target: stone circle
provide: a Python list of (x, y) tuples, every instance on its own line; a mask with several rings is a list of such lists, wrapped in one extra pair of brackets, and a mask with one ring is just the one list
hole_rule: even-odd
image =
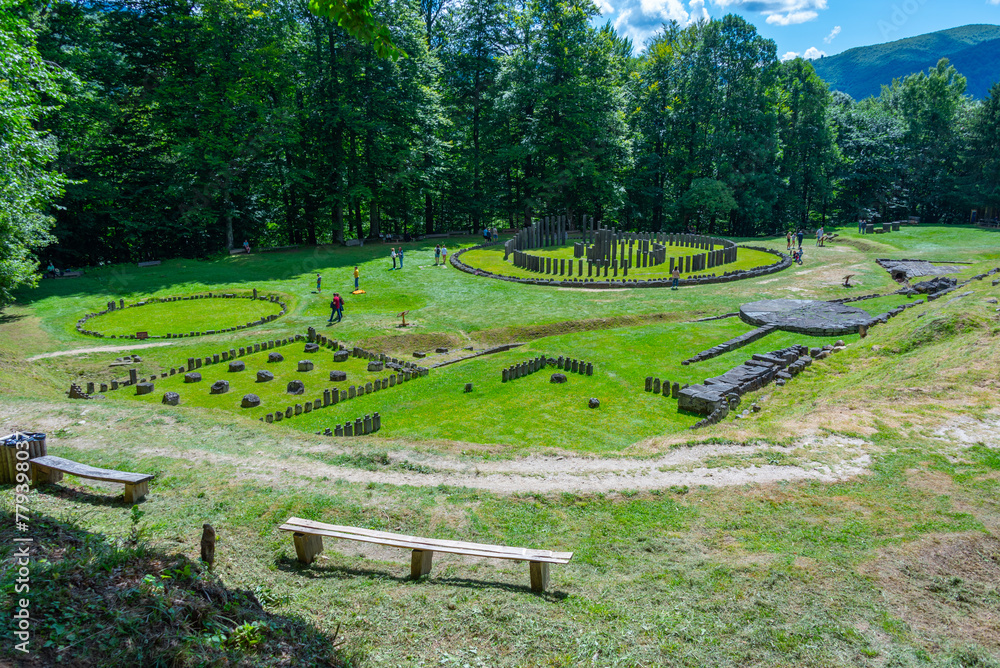
[(261, 403), (260, 397), (254, 394), (250, 393), (243, 396), (241, 403), (241, 408), (249, 408), (258, 407)]
[(221, 394), (229, 392), (229, 385), (228, 381), (223, 380), (219, 380), (212, 384), (210, 388), (210, 394)]
[(860, 325), (866, 325), (871, 319), (871, 315), (862, 309), (838, 303), (812, 300), (788, 299), (759, 300), (740, 306), (740, 317), (743, 321), (756, 326), (773, 326), (784, 331), (820, 336), (827, 336), (856, 333)]
[(265, 370), (261, 370), (257, 372), (256, 379), (257, 382), (268, 382), (274, 379), (274, 376), (272, 372)]
[(289, 394), (300, 395), (304, 393), (305, 389), (304, 383), (300, 380), (292, 380), (287, 385), (286, 392)]

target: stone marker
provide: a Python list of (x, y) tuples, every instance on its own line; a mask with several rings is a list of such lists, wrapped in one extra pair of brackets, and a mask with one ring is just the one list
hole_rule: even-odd
[(293, 415), (293, 407), (289, 406), (286, 410), (285, 413), (285, 417), (286, 419), (290, 419)]
[(259, 370), (256, 375), (256, 382), (268, 382), (274, 379), (274, 376), (272, 372), (265, 370)]
[(293, 380), (288, 383), (286, 389), (286, 393), (296, 395), (300, 395), (304, 393), (305, 388), (304, 383), (300, 380)]
[(360, 417), (355, 419), (354, 426), (354, 435), (357, 436), (363, 435), (363, 431), (364, 425), (363, 419)]
[(154, 389), (154, 384), (149, 382), (143, 382), (136, 385), (136, 395), (143, 395), (151, 393)]
[(162, 403), (168, 405), (178, 405), (180, 401), (180, 397), (179, 393), (175, 392), (167, 392), (163, 394)]
[(353, 424), (350, 422), (345, 422), (343, 426), (343, 436), (354, 436), (353, 428)]
[(280, 422), (284, 417), (284, 413), (281, 411), (279, 411), (274, 414), (274, 421), (276, 422)]
[(347, 390), (347, 394), (348, 398), (355, 398), (357, 394), (357, 390), (355, 386), (351, 385)]
[(381, 361), (370, 361), (367, 366), (367, 370), (370, 372), (380, 372), (384, 370), (384, 363)]
[(601, 405), (599, 399), (595, 398), (590, 398), (588, 402), (588, 407), (592, 409), (597, 408)]
[(314, 366), (313, 362), (309, 360), (300, 360), (297, 365), (297, 370), (301, 372), (309, 371), (313, 370)]
[(550, 378), (550, 383), (562, 384), (567, 382), (568, 380), (566, 375), (561, 373), (553, 373)]
[(210, 394), (221, 394), (229, 392), (229, 383), (224, 380), (219, 380), (212, 384), (210, 388)]
[(231, 361), (228, 368), (229, 372), (240, 372), (245, 370), (245, 363), (242, 361)]
[(241, 408), (251, 408), (259, 406), (261, 403), (261, 399), (256, 395), (251, 393), (243, 396), (241, 403)]
[(343, 371), (336, 370), (334, 371), (330, 371), (329, 378), (332, 381), (336, 382), (347, 381), (347, 374)]
[(654, 378), (652, 385), (652, 392), (655, 394), (660, 394), (661, 382), (659, 378)]
[(184, 383), (190, 383), (201, 382), (202, 378), (201, 374), (197, 372), (192, 372), (184, 374)]
[(465, 383), (464, 388), (464, 392), (467, 393), (471, 393), (473, 390), (473, 383), (469, 382), (471, 383)]
[(265, 417), (265, 421), (268, 423), (272, 423), (274, 420), (274, 414), (272, 413), (268, 413)]
[(344, 429), (343, 425), (337, 424), (334, 429), (334, 435), (337, 436), (344, 436)]
[(304, 353), (313, 353), (319, 351), (319, 344), (315, 343), (306, 343), (304, 349)]
[(201, 540), (201, 559), (211, 567), (214, 561), (216, 538), (216, 533), (213, 527), (206, 522), (203, 526), (203, 534)]
[(651, 392), (652, 390), (653, 377), (646, 377), (645, 379), (645, 383), (644, 390), (647, 392)]
[(272, 363), (284, 361), (284, 357), (279, 353), (273, 352), (268, 354), (268, 362)]
[(304, 411), (305, 413), (309, 413), (311, 412), (313, 407), (313, 403), (311, 401), (307, 401), (304, 405)]
[(295, 404), (294, 409), (294, 415), (298, 416), (302, 414), (303, 412), (303, 406), (300, 404)]

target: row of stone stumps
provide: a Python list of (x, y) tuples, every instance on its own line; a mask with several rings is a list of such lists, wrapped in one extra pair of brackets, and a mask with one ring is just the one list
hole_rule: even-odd
[[(168, 372), (160, 374), (152, 374), (148, 377), (139, 378), (137, 369), (129, 369), (129, 380), (112, 380), (108, 383), (86, 382), (87, 389), (85, 393), (70, 389), (70, 398), (92, 398), (92, 396), (80, 396), (81, 394), (94, 395), (98, 390), (103, 393), (141, 384), (146, 384), (152, 386), (152, 382), (158, 378), (165, 378), (179, 374), (185, 374), (185, 382), (197, 382), (201, 380), (201, 373), (196, 373), (188, 380), (189, 373), (206, 366), (223, 362), (228, 362), (237, 358), (290, 344), (302, 339), (303, 335), (299, 334), (293, 337), (256, 343), (244, 347), (234, 348), (202, 358), (188, 358), (186, 364), (178, 367), (171, 367)], [(144, 388), (140, 392), (137, 387), (137, 394), (149, 394), (153, 388)]]
[(646, 377), (645, 382), (644, 391), (659, 395), (662, 391), (662, 396), (677, 399), (682, 386), (676, 382), (672, 383), (668, 380), (663, 380), (653, 377)]
[(561, 356), (557, 358), (540, 356), (512, 365), (507, 368), (502, 369), (501, 379), (503, 383), (524, 377), (541, 370), (548, 366), (552, 365), (564, 371), (592, 376), (594, 368), (592, 363)]
[(371, 415), (367, 414), (362, 418), (356, 418), (353, 422), (347, 421), (343, 425), (337, 424), (333, 429), (327, 428), (323, 431), (316, 432), (317, 435), (334, 436), (356, 436), (369, 435), (378, 432), (381, 427), (381, 418), (380, 413), (376, 412)]
[(160, 338), (171, 339), (216, 334), (241, 330), (260, 325), (270, 322), (287, 313), (287, 306), (275, 295), (259, 296), (256, 287), (251, 295), (238, 295), (231, 293), (196, 295), (181, 297), (163, 297), (146, 299), (126, 306), (123, 298), (117, 303), (113, 300), (108, 302), (104, 310), (87, 314), (76, 322), (76, 330), (82, 334), (101, 338), (120, 339), (136, 339), (137, 335), (106, 335), (102, 333), (86, 329), (84, 325), (89, 319), (122, 309), (138, 307), (154, 303), (161, 303), (213, 298), (232, 299), (241, 298), (255, 300), (269, 301), (280, 306), (280, 313), (265, 316), (255, 321), (218, 330), (192, 331), (185, 333), (169, 333), (161, 335), (148, 335), (144, 338)]

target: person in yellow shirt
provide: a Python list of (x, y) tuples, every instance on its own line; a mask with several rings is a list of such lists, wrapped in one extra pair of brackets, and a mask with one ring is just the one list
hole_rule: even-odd
[(354, 270), (355, 290), (359, 290), (359, 280), (360, 274), (358, 266), (355, 266)]

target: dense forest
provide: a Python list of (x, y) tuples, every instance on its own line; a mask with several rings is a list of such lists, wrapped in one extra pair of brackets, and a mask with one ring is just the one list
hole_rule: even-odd
[(609, 26), (593, 27), (598, 10), (591, 0), (434, 0), (377, 2), (372, 11), (402, 55), (351, 36), (331, 20), (309, 11), (306, 0), (130, 0), (124, 1), (0, 0), (0, 171), (0, 291), (7, 294), (37, 267), (31, 251), (62, 266), (211, 254), (248, 241), (254, 246), (340, 241), (350, 237), (518, 226), (533, 216), (561, 213), (594, 215), (607, 223), (638, 230), (696, 230), (740, 237), (878, 216), (888, 219), (915, 214), (928, 223), (968, 221), (970, 208), (1000, 205), (1000, 84), (978, 103), (965, 95), (965, 78), (946, 61), (884, 87), (880, 96), (857, 101), (828, 89), (807, 60), (778, 61), (775, 44), (737, 15), (688, 25), (668, 24), (644, 45), (634, 45)]

